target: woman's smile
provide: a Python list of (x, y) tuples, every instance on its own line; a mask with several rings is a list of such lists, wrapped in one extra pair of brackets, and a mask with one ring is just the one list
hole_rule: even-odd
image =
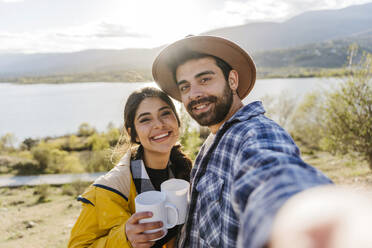
[(165, 102), (158, 98), (154, 97), (150, 97), (143, 100), (140, 104), (136, 112), (134, 125), (136, 130), (138, 141), (141, 143), (145, 150), (163, 153), (169, 153), (171, 149), (178, 140), (179, 132), (179, 127), (177, 119), (173, 111)]
[(150, 138), (152, 140), (156, 142), (160, 142), (159, 143), (164, 141), (168, 139), (171, 136), (172, 132), (173, 131), (169, 131), (167, 132), (163, 132), (165, 133), (158, 134)]

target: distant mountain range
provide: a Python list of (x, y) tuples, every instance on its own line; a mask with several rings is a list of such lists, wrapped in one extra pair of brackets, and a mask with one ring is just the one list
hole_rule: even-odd
[[(282, 23), (255, 23), (232, 27), (228, 27), (203, 33), (203, 35), (214, 35), (228, 38), (239, 44), (253, 56), (259, 70), (263, 68), (298, 67), (321, 68), (336, 68), (345, 64), (347, 56), (347, 49), (350, 44), (356, 42), (361, 49), (372, 53), (372, 3), (362, 5), (357, 5), (337, 10), (327, 10), (306, 12)], [(164, 46), (156, 48), (147, 49), (101, 50), (87, 50), (79, 52), (65, 53), (23, 54), (0, 54), (0, 79), (4, 81), (9, 78), (66, 75), (113, 72), (117, 71), (138, 72), (146, 74), (143, 78), (137, 76), (137, 79), (149, 79), (152, 63), (155, 57)]]

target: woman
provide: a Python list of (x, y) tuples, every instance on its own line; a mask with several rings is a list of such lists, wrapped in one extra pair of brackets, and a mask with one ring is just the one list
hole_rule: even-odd
[(161, 223), (155, 222), (144, 224), (139, 224), (138, 220), (151, 217), (149, 212), (135, 213), (134, 200), (137, 194), (151, 190), (160, 190), (160, 183), (173, 177), (189, 180), (191, 161), (181, 151), (179, 146), (175, 145), (179, 137), (180, 122), (173, 103), (167, 95), (158, 89), (147, 87), (133, 93), (128, 98), (124, 112), (124, 126), (131, 139), (131, 143), (139, 144), (138, 148), (128, 151), (116, 166), (106, 174), (97, 179), (78, 199), (83, 202), (82, 211), (72, 230), (68, 247), (160, 247), (164, 246), (171, 247), (175, 237), (180, 229), (179, 225), (169, 230), (167, 235), (156, 242), (149, 241), (163, 236), (162, 230), (152, 234), (145, 234), (144, 231), (160, 228)]

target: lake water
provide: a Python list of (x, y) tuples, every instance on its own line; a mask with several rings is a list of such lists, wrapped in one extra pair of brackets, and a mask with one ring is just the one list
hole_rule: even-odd
[[(16, 84), (0, 83), (0, 137), (7, 133), (14, 133), (18, 143), (28, 137), (37, 138), (49, 136), (57, 136), (72, 133), (76, 133), (80, 124), (86, 122), (90, 124), (100, 131), (106, 130), (108, 124), (111, 122), (118, 126), (122, 125), (123, 121), (123, 110), (126, 99), (132, 91), (140, 88), (144, 86), (156, 86), (156, 83), (95, 83), (49, 84), (20, 85)], [(307, 78), (305, 79), (267, 79), (257, 80), (255, 87), (250, 94), (243, 102), (246, 103), (256, 100), (267, 94), (279, 94), (284, 91), (286, 94), (301, 97), (306, 93), (319, 89), (328, 88), (339, 83), (340, 79), (329, 79)]]

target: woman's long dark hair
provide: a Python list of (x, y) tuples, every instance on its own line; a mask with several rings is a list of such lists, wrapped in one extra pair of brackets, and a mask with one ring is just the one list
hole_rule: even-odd
[[(140, 144), (136, 140), (137, 135), (134, 124), (135, 115), (138, 108), (140, 104), (144, 99), (152, 97), (161, 99), (163, 101), (171, 108), (176, 117), (179, 127), (180, 125), (180, 120), (173, 102), (164, 92), (156, 88), (152, 87), (146, 87), (139, 90), (135, 91), (128, 97), (124, 110), (124, 126), (130, 138), (130, 142), (134, 144)], [(182, 152), (180, 145), (174, 145), (171, 151), (170, 158), (172, 166), (172, 170), (174, 173), (176, 178), (180, 178), (189, 181), (190, 177), (191, 167), (192, 163), (185, 153)], [(140, 145), (138, 148), (132, 151), (132, 159), (143, 159), (143, 147)]]

